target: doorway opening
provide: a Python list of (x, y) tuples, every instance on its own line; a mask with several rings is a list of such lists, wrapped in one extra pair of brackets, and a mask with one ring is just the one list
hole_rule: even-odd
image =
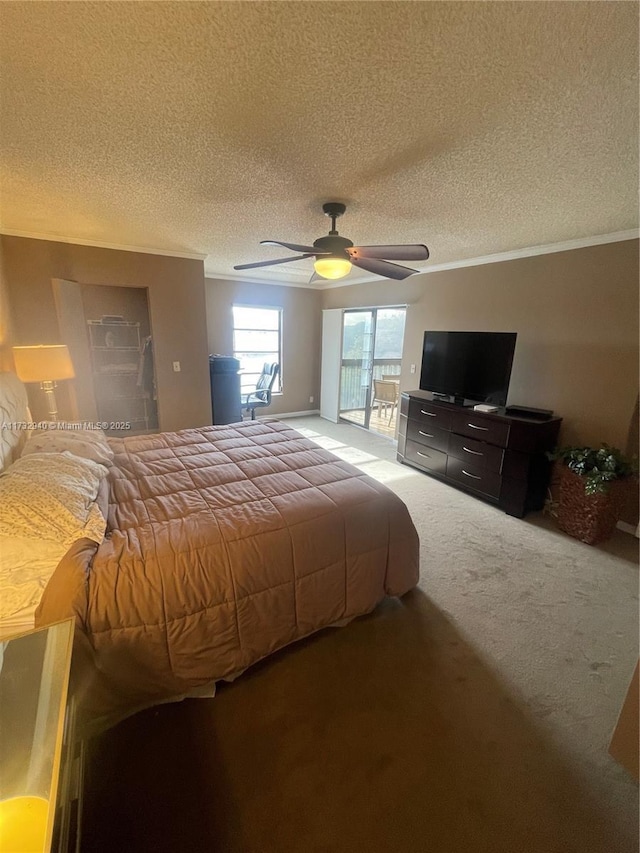
[(406, 307), (356, 309), (344, 311), (343, 315), (339, 418), (391, 438), (395, 437), (400, 393), (400, 378), (406, 314)]
[(70, 409), (77, 420), (99, 423), (108, 435), (120, 436), (158, 431), (158, 405), (148, 291), (146, 287), (83, 284), (54, 278), (52, 284), (61, 338), (68, 345), (75, 371), (75, 378)]
[(91, 285), (82, 284), (81, 292), (89, 346), (93, 384), (98, 420), (107, 426), (104, 431), (109, 435), (126, 435), (131, 433), (155, 431), (158, 427), (157, 397), (147, 289), (143, 287)]

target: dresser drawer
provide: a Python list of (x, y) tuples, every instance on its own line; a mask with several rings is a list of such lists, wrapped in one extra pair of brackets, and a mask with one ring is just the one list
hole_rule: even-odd
[(471, 410), (464, 412), (454, 412), (452, 420), (452, 432), (502, 447), (506, 446), (509, 434), (509, 423), (480, 416)]
[(415, 442), (407, 439), (405, 450), (405, 459), (410, 462), (430, 471), (444, 476), (446, 471), (447, 463), (447, 457), (446, 453), (440, 451)]
[(480, 466), (464, 462), (453, 456), (449, 456), (446, 473), (447, 478), (457, 482), (471, 489), (496, 499), (500, 497), (501, 483), (502, 479), (498, 473), (485, 470)]
[(478, 467), (487, 472), (501, 473), (504, 453), (502, 448), (480, 441), (453, 433), (451, 433), (448, 448), (449, 454), (474, 467)]
[(407, 426), (407, 438), (414, 442), (439, 450), (446, 453), (448, 449), (449, 436), (451, 435), (449, 431), (429, 424), (425, 424), (410, 420)]
[[(423, 425), (423, 428), (434, 426), (446, 430), (451, 429), (451, 416), (452, 414), (450, 410), (433, 404), (429, 402), (416, 399), (411, 399), (409, 403), (408, 417), (412, 420)], [(427, 432), (431, 430), (426, 429)]]

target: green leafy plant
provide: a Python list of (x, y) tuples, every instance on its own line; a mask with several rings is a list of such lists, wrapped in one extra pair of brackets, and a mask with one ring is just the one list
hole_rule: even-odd
[(547, 454), (550, 460), (558, 460), (566, 464), (569, 469), (585, 479), (585, 493), (591, 495), (607, 492), (612, 481), (623, 479), (630, 476), (638, 471), (637, 461), (628, 459), (616, 448), (604, 444), (598, 449), (587, 447), (574, 447), (570, 446), (559, 448)]

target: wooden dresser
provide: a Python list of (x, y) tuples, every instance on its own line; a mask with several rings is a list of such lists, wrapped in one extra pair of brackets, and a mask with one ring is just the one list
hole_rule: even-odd
[(545, 421), (508, 415), (502, 410), (496, 413), (482, 413), (434, 398), (430, 392), (412, 391), (402, 393), (398, 442), (398, 460), (494, 504), (512, 516), (523, 517), (527, 511), (542, 509), (546, 498), (551, 466), (545, 452), (555, 447), (562, 418), (553, 417)]

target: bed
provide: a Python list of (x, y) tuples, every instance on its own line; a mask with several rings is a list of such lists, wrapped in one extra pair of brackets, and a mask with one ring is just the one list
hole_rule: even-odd
[[(39, 626), (73, 616), (76, 622), (76, 686), (86, 721), (102, 727), (140, 708), (190, 695), (211, 695), (216, 681), (232, 679), (265, 656), (325, 627), (343, 624), (372, 610), (386, 595), (401, 596), (416, 585), (418, 577), (418, 537), (405, 505), (392, 491), (276, 419), (107, 440), (107, 457), (83, 461), (80, 475), (87, 480), (101, 468), (107, 473), (85, 489), (86, 517), (64, 532), (64, 554), (49, 571), (35, 610), (35, 623)], [(47, 445), (53, 445), (61, 465), (81, 465), (58, 433), (31, 435), (14, 463), (6, 470), (46, 463)], [(79, 445), (85, 439), (69, 437)]]

